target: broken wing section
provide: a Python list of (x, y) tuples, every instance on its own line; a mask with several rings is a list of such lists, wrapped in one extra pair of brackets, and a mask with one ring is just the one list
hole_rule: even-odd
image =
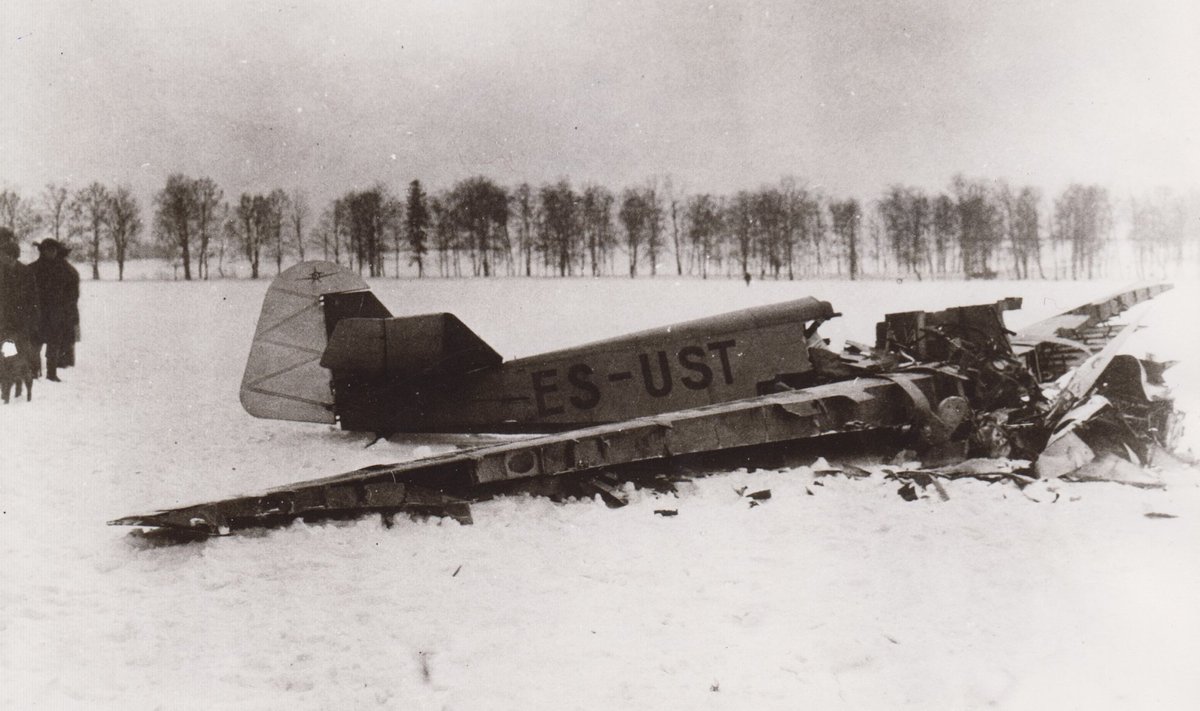
[(1053, 381), (1082, 364), (1120, 334), (1124, 327), (1115, 318), (1127, 310), (1173, 288), (1170, 283), (1156, 283), (1121, 290), (1025, 327), (1011, 338), (1014, 353), (1025, 360), (1028, 368), (1038, 382), (1045, 383)]
[(937, 403), (958, 389), (956, 377), (934, 371), (854, 380), (729, 402), (466, 450), (404, 463), (368, 467), (332, 477), (292, 484), (259, 494), (121, 518), (109, 524), (157, 528), (185, 537), (201, 538), (250, 527), (281, 524), (301, 517), (309, 520), (360, 515), (367, 512), (448, 515), (469, 523), (469, 501), (487, 497), (508, 485), (543, 478), (581, 475), (682, 456), (816, 439), (825, 435), (897, 430), (912, 421), (911, 396)]
[(333, 324), (327, 324), (325, 301), (335, 295), (346, 295), (336, 300), (341, 305), (339, 317), (366, 315), (374, 317), (388, 316), (386, 309), (369, 293), (367, 284), (358, 275), (342, 266), (322, 261), (311, 261), (298, 264), (282, 272), (272, 283), (265, 296), (240, 389), (240, 399), (244, 409), (255, 417), (331, 424), (336, 421), (330, 371), (319, 364)]

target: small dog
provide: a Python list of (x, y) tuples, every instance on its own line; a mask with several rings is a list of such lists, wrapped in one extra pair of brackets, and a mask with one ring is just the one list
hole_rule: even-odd
[(20, 399), (24, 387), (27, 402), (31, 400), (33, 379), (31, 365), (25, 354), (18, 353), (14, 341), (6, 340), (0, 343), (0, 394), (5, 404), (9, 403), (12, 390), (15, 384), (15, 396)]

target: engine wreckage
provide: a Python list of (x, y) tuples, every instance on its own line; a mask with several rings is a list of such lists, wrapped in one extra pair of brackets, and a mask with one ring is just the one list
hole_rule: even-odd
[(1118, 468), (1138, 468), (1174, 445), (1178, 420), (1162, 374), (1171, 365), (1119, 353), (1138, 322), (1121, 323), (1122, 313), (1170, 288), (1169, 284), (1133, 288), (1080, 306), (1014, 333), (1004, 328), (1003, 311), (1020, 308), (1020, 299), (946, 309), (888, 314), (877, 326), (874, 346), (849, 342), (841, 353), (830, 350), (817, 328), (836, 314), (829, 303), (812, 298), (740, 311), (506, 363), (450, 313), (393, 318), (356, 274), (333, 264), (309, 261), (282, 273), (267, 293), (242, 387), (243, 406), (257, 416), (332, 423), (385, 436), (408, 432), (524, 432), (527, 436), (407, 462), (369, 467), (318, 480), (289, 484), (263, 493), (117, 519), (110, 524), (142, 527), (172, 539), (190, 540), (292, 521), (358, 517), (366, 514), (444, 516), (471, 523), (470, 503), (505, 493), (528, 492), (558, 497), (598, 495), (615, 507), (624, 502), (624, 481), (667, 489), (681, 477), (740, 466), (771, 466), (838, 451), (902, 451), (921, 468), (904, 474), (906, 488), (939, 477), (1008, 478), (1021, 485), (1037, 478), (1096, 478)]

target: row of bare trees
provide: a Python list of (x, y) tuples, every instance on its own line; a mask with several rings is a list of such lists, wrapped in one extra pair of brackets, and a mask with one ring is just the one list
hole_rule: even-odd
[[(384, 276), (387, 257), (392, 257), (391, 273), (441, 276), (658, 274), (660, 270), (703, 277), (717, 275), (777, 278), (888, 276), (936, 277), (1092, 278), (1109, 272), (1119, 260), (1115, 232), (1117, 205), (1103, 186), (1073, 184), (1047, 204), (1037, 188), (956, 176), (945, 191), (931, 193), (911, 186), (891, 185), (873, 203), (831, 196), (791, 178), (731, 195), (685, 194), (664, 178), (615, 192), (594, 183), (577, 188), (565, 179), (535, 187), (525, 182), (510, 189), (480, 175), (431, 193), (416, 179), (399, 195), (382, 183), (337, 197), (313, 220), (304, 192), (245, 193), (228, 199), (212, 179), (173, 174), (153, 199), (152, 246), (181, 266), (183, 279), (208, 278), (214, 260), (219, 277), (231, 261), (248, 265), (252, 279), (260, 276), (264, 258), (279, 272), (291, 259), (305, 260), (318, 250), (322, 258), (353, 266), (369, 276)], [(120, 275), (143, 230), (139, 204), (126, 184), (109, 188), (94, 182), (73, 192), (52, 184), (33, 202), (10, 190), (0, 191), (0, 222), (23, 236), (38, 233), (84, 246), (96, 279), (101, 258), (114, 257)], [(1161, 190), (1131, 201), (1122, 218), (1139, 276), (1160, 276), (1200, 259), (1200, 197)]]
[(0, 190), (0, 224), (10, 229), (22, 239), (34, 234), (43, 234), (60, 242), (82, 244), (94, 279), (99, 279), (99, 265), (108, 247), (117, 258), (123, 277), (123, 265), (130, 246), (137, 242), (143, 230), (140, 206), (129, 185), (120, 185), (110, 188), (98, 182), (93, 182), (72, 192), (59, 184), (49, 184), (36, 200), (25, 200), (18, 192), (8, 189)]
[(224, 276), (225, 265), (236, 253), (250, 268), (252, 278), (259, 278), (263, 257), (273, 261), (278, 273), (293, 255), (305, 260), (309, 234), (309, 209), (306, 195), (300, 191), (289, 193), (277, 188), (265, 194), (243, 193), (234, 201), (225, 199), (223, 190), (207, 177), (193, 179), (181, 174), (172, 174), (155, 198), (155, 238), (182, 267), (185, 279), (193, 279), (193, 264), (197, 278), (211, 278), (211, 262), (215, 257), (219, 276)]
[[(788, 277), (885, 275), (995, 277), (1002, 273), (1017, 278), (1093, 278), (1109, 272), (1116, 260), (1115, 205), (1105, 187), (1071, 184), (1046, 207), (1038, 188), (955, 176), (945, 192), (932, 193), (902, 185), (890, 186), (874, 204), (832, 197), (792, 179), (731, 195), (681, 194), (665, 179), (615, 193), (593, 183), (576, 190), (565, 179), (536, 188), (524, 183), (509, 191), (485, 178), (472, 178), (430, 198), (429, 220), (441, 275), (464, 275), (463, 259), (469, 260), (473, 275), (490, 275), (502, 264), (506, 274), (615, 274), (620, 257), (632, 276), (668, 269), (677, 274)], [(1200, 261), (1200, 195), (1182, 196), (1161, 191), (1133, 202), (1128, 239), (1136, 248), (1139, 276), (1163, 273), (1187, 260)], [(407, 202), (425, 206), (424, 194)]]

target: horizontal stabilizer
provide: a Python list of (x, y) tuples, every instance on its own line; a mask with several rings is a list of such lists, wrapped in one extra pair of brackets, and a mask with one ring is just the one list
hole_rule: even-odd
[(503, 358), (452, 314), (440, 313), (407, 317), (387, 318), (348, 318), (337, 322), (320, 365), (333, 371), (351, 373), (361, 376), (402, 378), (467, 372), (500, 364)]

